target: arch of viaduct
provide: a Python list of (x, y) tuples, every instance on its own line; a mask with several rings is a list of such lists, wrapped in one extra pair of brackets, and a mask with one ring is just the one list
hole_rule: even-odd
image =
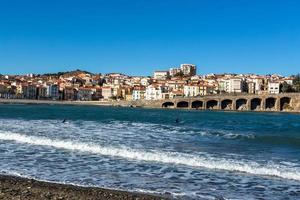
[(191, 109), (214, 110), (225, 110), (248, 111), (300, 111), (300, 93), (286, 93), (284, 94), (279, 94), (275, 95), (271, 94), (263, 95), (251, 95), (247, 94), (243, 95), (218, 95), (206, 96), (194, 98), (178, 98), (165, 100), (160, 102), (160, 106), (163, 108), (174, 108)]

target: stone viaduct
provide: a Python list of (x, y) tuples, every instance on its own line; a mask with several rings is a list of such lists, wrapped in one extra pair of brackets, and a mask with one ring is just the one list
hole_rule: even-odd
[(135, 106), (165, 108), (197, 109), (202, 110), (221, 110), (244, 111), (275, 111), (300, 112), (300, 93), (282, 93), (280, 94), (266, 94), (262, 95), (252, 94), (227, 94), (204, 96), (199, 97), (183, 98), (178, 98), (161, 100), (151, 101), (142, 101), (138, 103), (134, 103)]

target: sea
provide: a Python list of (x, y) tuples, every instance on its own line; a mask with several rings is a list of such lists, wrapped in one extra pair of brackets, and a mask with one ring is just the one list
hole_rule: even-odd
[(0, 106), (0, 170), (1, 174), (18, 176), (51, 182), (84, 186), (91, 186), (121, 190), (163, 195), (177, 199), (283, 199), (300, 199), (300, 114), (278, 113), (203, 111), (199, 110), (153, 109), (89, 106), (5, 104)]

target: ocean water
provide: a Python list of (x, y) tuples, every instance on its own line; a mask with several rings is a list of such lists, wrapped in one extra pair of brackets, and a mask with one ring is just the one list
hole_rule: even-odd
[[(0, 105), (0, 170), (2, 174), (9, 174), (33, 178), (41, 180), (87, 186), (94, 186), (131, 191), (170, 195), (175, 198), (186, 199), (300, 199), (300, 115), (283, 113), (220, 112), (124, 108), (87, 106), (29, 105)], [(176, 118), (180, 119), (179, 123), (175, 123)], [(67, 119), (67, 123), (62, 123), (63, 119)]]

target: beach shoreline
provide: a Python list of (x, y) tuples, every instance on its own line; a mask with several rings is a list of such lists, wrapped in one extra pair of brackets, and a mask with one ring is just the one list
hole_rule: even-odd
[(92, 105), (109, 106), (113, 106), (113, 104), (111, 102), (107, 101), (63, 101), (45, 100), (39, 100), (21, 99), (0, 99), (0, 104), (44, 104), (67, 105)]
[(146, 200), (156, 200), (169, 199), (169, 198), (157, 195), (140, 193), (136, 192), (131, 192), (116, 190), (106, 189), (95, 187), (85, 187), (65, 184), (53, 183), (26, 178), (14, 176), (6, 175), (0, 175), (0, 199), (11, 199), (34, 200), (39, 200), (50, 199), (61, 200), (76, 199), (80, 200), (107, 199), (116, 200), (120, 199), (129, 200), (133, 199)]

